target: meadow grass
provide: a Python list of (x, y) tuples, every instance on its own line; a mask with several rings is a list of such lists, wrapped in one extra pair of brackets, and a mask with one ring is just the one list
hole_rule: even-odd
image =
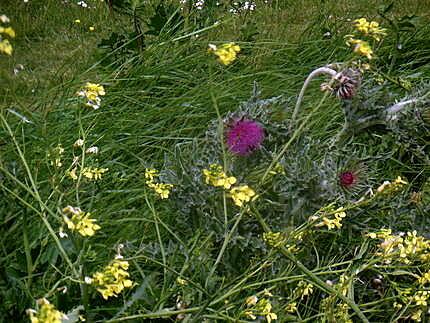
[[(198, 27), (191, 22), (176, 34), (169, 25), (157, 36), (146, 36), (143, 51), (103, 50), (96, 46), (113, 32), (130, 33), (133, 27), (129, 16), (110, 11), (104, 3), (87, 1), (96, 9), (79, 8), (74, 1), (31, 1), (27, 3), (3, 2), (0, 6), (17, 32), (13, 57), (1, 57), (0, 70), (3, 85), (0, 89), (2, 123), (0, 144), (1, 270), (0, 290), (3, 301), (0, 319), (7, 321), (27, 321), (25, 310), (36, 306), (36, 300), (44, 297), (65, 313), (83, 304), (87, 321), (140, 321), (184, 319), (192, 322), (213, 321), (248, 321), (246, 298), (270, 299), (280, 321), (301, 322), (362, 320), (359, 313), (374, 323), (410, 319), (420, 308), (406, 301), (402, 309), (394, 312), (392, 304), (399, 286), (412, 285), (413, 265), (392, 265), (374, 269), (379, 258), (372, 255), (377, 247), (362, 235), (386, 227), (396, 232), (416, 230), (424, 236), (428, 236), (428, 196), (429, 192), (428, 133), (407, 135), (377, 126), (331, 145), (345, 122), (341, 102), (333, 96), (323, 96), (315, 79), (308, 90), (297, 123), (302, 128), (287, 129), (303, 81), (313, 69), (334, 62), (351, 61), (355, 56), (345, 44), (345, 34), (351, 33), (351, 21), (363, 16), (384, 22), (372, 1), (319, 2), (315, 1), (271, 1), (271, 6), (258, 2), (256, 12), (240, 16), (225, 15), (218, 24)], [(416, 28), (396, 33), (392, 29), (378, 50), (376, 70), (386, 77), (387, 97), (398, 101), (412, 92), (399, 85), (401, 80), (410, 82), (415, 90), (430, 78), (429, 21), (430, 3), (423, 1), (398, 1), (387, 15), (393, 19), (416, 15)], [(267, 153), (259, 155), (263, 161), (238, 160), (222, 151), (216, 124), (227, 116), (233, 116), (243, 102), (248, 101), (256, 84), (261, 92), (256, 100), (277, 128), (268, 130)], [(216, 194), (201, 181), (201, 169), (212, 162), (221, 163), (244, 183), (253, 183), (261, 196), (250, 210), (237, 209), (223, 192)], [(137, 284), (114, 299), (105, 300), (83, 279), (106, 266), (119, 251), (130, 264), (130, 278)], [(71, 232), (66, 240), (58, 238), (58, 228), (64, 225), (61, 210), (67, 205), (79, 206), (96, 218), (102, 229), (86, 240)], [(365, 186), (357, 193), (331, 194), (321, 179), (337, 181), (339, 169), (350, 167), (349, 159), (365, 164)], [(389, 201), (372, 199), (363, 204), (351, 204), (366, 190), (402, 174), (410, 184), (408, 192)], [(332, 202), (345, 203), (348, 215), (342, 230), (314, 232), (307, 220), (315, 212), (335, 213), (328, 205)], [(83, 178), (75, 182), (65, 175), (76, 155), (93, 165), (110, 169), (100, 181), (88, 182)], [(76, 92), (87, 82), (101, 83), (106, 89), (101, 108), (93, 112), (83, 107), (76, 101)], [(262, 242), (263, 231), (308, 234), (297, 253), (283, 246), (273, 247)], [(170, 200), (159, 200), (144, 183), (145, 168), (162, 169), (162, 181), (176, 185)], [(207, 50), (209, 42), (218, 45), (232, 41), (242, 48), (240, 57), (233, 65), (221, 66)], [(261, 178), (278, 153), (286, 177), (269, 183)], [(92, 156), (72, 147), (78, 138), (85, 139), (85, 148), (96, 144), (101, 154)], [(64, 146), (63, 167), (51, 166), (55, 146)], [(147, 22), (159, 2), (147, 1), (140, 19)], [(407, 203), (411, 192), (422, 192), (424, 202), (416, 206)], [(338, 277), (351, 277), (345, 294)], [(258, 100), (279, 97), (276, 103), (265, 105)], [(305, 296), (306, 283), (313, 285), (313, 296)], [(20, 63), (25, 69), (15, 75), (12, 71)], [(296, 301), (298, 311), (285, 310)], [(259, 315), (267, 320), (267, 311), (260, 310)]]

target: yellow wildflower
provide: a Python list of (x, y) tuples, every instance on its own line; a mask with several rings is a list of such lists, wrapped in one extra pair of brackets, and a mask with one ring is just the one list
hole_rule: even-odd
[(268, 233), (263, 233), (263, 239), (269, 246), (273, 247), (277, 247), (282, 244), (285, 243), (285, 236), (280, 232), (266, 232)]
[(372, 59), (373, 51), (371, 47), (367, 41), (365, 41), (358, 39), (351, 38), (347, 40), (347, 45), (349, 46), (354, 45), (353, 51), (359, 55), (367, 57), (368, 59)]
[(119, 259), (114, 259), (109, 265), (105, 267), (103, 271), (94, 273), (91, 279), (85, 279), (89, 283), (95, 286), (96, 288), (101, 294), (104, 299), (107, 299), (112, 296), (117, 297), (121, 293), (124, 288), (128, 288), (132, 286), (133, 282), (129, 279), (129, 275), (128, 270), (129, 265), (128, 261), (123, 260)]
[[(73, 231), (77, 231), (83, 236), (93, 236), (97, 230), (101, 228), (99, 225), (95, 224), (96, 220), (91, 218), (90, 219), (91, 214), (83, 212), (80, 208), (76, 208), (71, 206), (68, 206), (63, 209), (64, 216), (63, 214), (64, 221), (69, 229)], [(71, 215), (71, 218), (67, 217)]]
[(222, 166), (215, 164), (210, 164), (209, 169), (205, 169), (204, 168), (203, 173), (205, 177), (205, 183), (209, 185), (211, 185), (215, 187), (222, 187), (225, 189), (230, 189), (232, 185), (236, 183), (237, 179), (233, 176), (229, 177), (223, 172)]
[(386, 36), (386, 29), (382, 28), (379, 27), (379, 23), (375, 21), (372, 21), (368, 22), (365, 18), (355, 19), (354, 23), (357, 30), (367, 36), (369, 36), (373, 37), (376, 41), (380, 41), (382, 36)]
[(147, 183), (147, 185), (150, 189), (151, 188), (159, 195), (161, 199), (167, 199), (169, 196), (170, 192), (173, 187), (173, 185), (172, 184), (158, 183)]
[(422, 285), (424, 285), (430, 282), (430, 271), (428, 271), (422, 275), (418, 280), (418, 282)]
[(414, 295), (413, 300), (414, 300), (416, 305), (419, 306), (427, 306), (427, 300), (429, 297), (429, 292), (427, 291), (419, 291)]
[(10, 40), (4, 39), (2, 40), (0, 40), (0, 53), (3, 53), (9, 55), (9, 56), (12, 55), (13, 48), (9, 41)]
[(84, 97), (88, 100), (87, 101), (85, 105), (94, 108), (92, 109), (96, 109), (100, 108), (101, 99), (100, 96), (104, 96), (105, 95), (105, 91), (103, 86), (95, 83), (87, 82), (84, 88), (78, 92), (77, 92), (76, 96)]
[(155, 182), (155, 180), (159, 175), (157, 170), (153, 169), (148, 169), (147, 167), (144, 174), (146, 181), (145, 180), (146, 185), (157, 193), (161, 199), (166, 199), (168, 198), (173, 187), (173, 184), (170, 184)]
[(346, 217), (346, 213), (343, 210), (343, 208), (338, 208), (333, 215), (328, 216), (324, 216), (322, 217), (322, 221), (315, 225), (317, 227), (326, 226), (330, 230), (335, 228), (340, 229), (342, 226), (342, 219)]
[(80, 19), (76, 19), (75, 18), (74, 23), (79, 24), (81, 23)]
[(176, 281), (178, 284), (178, 285), (182, 286), (186, 286), (188, 284), (186, 280), (181, 278), (182, 277), (178, 277), (177, 276)]
[(102, 178), (102, 174), (103, 174), (108, 171), (108, 168), (104, 168), (88, 167), (84, 167), (82, 170), (82, 175), (91, 180), (98, 180)]
[(89, 29), (89, 31), (93, 31), (96, 29), (92, 26), (90, 26)]
[(78, 178), (77, 174), (76, 173), (77, 169), (75, 166), (73, 169), (69, 171), (66, 175), (67, 175), (73, 180), (77, 180)]
[(289, 303), (285, 308), (286, 311), (290, 313), (292, 313), (296, 311), (297, 311), (297, 302), (291, 302), (293, 303)]
[(254, 295), (253, 295), (249, 297), (248, 297), (245, 302), (246, 306), (249, 307), (256, 305), (256, 304), (258, 301), (258, 297)]
[(257, 196), (254, 190), (247, 185), (241, 185), (243, 186), (238, 186), (231, 189), (230, 191), (230, 195), (234, 202), (237, 206), (242, 207), (246, 201), (247, 202), (248, 202), (255, 199)]
[(0, 25), (0, 34), (5, 34), (12, 38), (15, 38), (16, 34), (13, 28), (11, 27), (1, 27)]
[(394, 182), (386, 181), (385, 181), (377, 188), (377, 192), (380, 193), (389, 193), (393, 192), (398, 191), (403, 188), (403, 186), (407, 184), (407, 181), (403, 180), (399, 175), (395, 180)]
[(421, 322), (421, 318), (423, 311), (421, 310), (420, 310), (416, 311), (416, 312), (412, 314), (411, 318), (412, 320), (417, 322)]
[(225, 65), (228, 65), (232, 63), (237, 57), (237, 53), (241, 52), (240, 51), (240, 47), (234, 43), (226, 43), (219, 47), (215, 46), (217, 45), (209, 44), (209, 51), (213, 52), (218, 58), (218, 61)]
[(37, 300), (38, 307), (38, 311), (31, 309), (27, 309), (27, 313), (30, 317), (31, 323), (61, 323), (62, 319), (66, 319), (65, 314), (57, 310), (53, 305), (49, 303), (49, 301), (44, 298)]
[(299, 297), (302, 299), (307, 296), (311, 295), (313, 292), (313, 286), (312, 284), (305, 281), (299, 281), (298, 285), (297, 286), (294, 291), (294, 295), (297, 297), (301, 296)]

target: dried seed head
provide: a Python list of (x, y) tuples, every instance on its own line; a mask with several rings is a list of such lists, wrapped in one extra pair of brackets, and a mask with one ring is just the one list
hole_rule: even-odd
[(336, 96), (342, 99), (347, 100), (352, 99), (356, 94), (361, 83), (361, 75), (359, 71), (354, 69), (348, 68), (337, 74), (334, 78), (335, 82), (333, 86), (333, 91)]

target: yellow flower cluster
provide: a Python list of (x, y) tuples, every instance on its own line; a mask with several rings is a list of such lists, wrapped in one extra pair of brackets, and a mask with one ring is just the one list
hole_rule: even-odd
[[(77, 231), (83, 236), (93, 236), (97, 230), (101, 228), (99, 225), (95, 224), (96, 220), (89, 217), (92, 214), (83, 212), (80, 208), (76, 208), (71, 206), (68, 206), (63, 209), (63, 217), (66, 224), (69, 229), (73, 231)], [(71, 215), (71, 218), (67, 217)]]
[(228, 177), (223, 170), (222, 166), (215, 164), (211, 164), (208, 169), (204, 169), (203, 172), (205, 179), (206, 184), (211, 185), (215, 187), (222, 187), (225, 189), (230, 189), (232, 185), (236, 183), (237, 179), (234, 176)]
[(104, 299), (107, 299), (112, 296), (116, 297), (122, 292), (124, 288), (128, 288), (132, 286), (133, 282), (129, 279), (129, 275), (128, 270), (129, 265), (128, 261), (123, 260), (119, 259), (115, 259), (107, 266), (106, 266), (102, 272), (97, 272), (89, 279), (85, 280), (90, 283), (96, 287), (97, 291), (99, 291)]
[(228, 65), (232, 63), (237, 57), (237, 53), (241, 52), (240, 51), (240, 47), (234, 43), (230, 42), (232, 43), (227, 43), (222, 45), (218, 47), (216, 45), (210, 44), (209, 45), (209, 51), (213, 52), (218, 58), (218, 61), (224, 65)]
[[(382, 37), (386, 35), (386, 29), (379, 27), (379, 23), (374, 21), (368, 22), (365, 18), (355, 19), (354, 24), (357, 32), (361, 33), (361, 36), (365, 36), (370, 37), (379, 42)], [(360, 39), (358, 39), (353, 35), (347, 35), (346, 38), (347, 38), (346, 43), (349, 46), (353, 46), (353, 51), (359, 55), (367, 57), (369, 60), (373, 58), (373, 51), (368, 41)]]
[(427, 306), (428, 303), (427, 302), (430, 296), (430, 291), (425, 290), (423, 291), (419, 291), (413, 296), (413, 300), (417, 306)]
[(98, 84), (87, 82), (84, 88), (78, 92), (77, 91), (77, 96), (84, 97), (87, 101), (85, 105), (94, 109), (95, 110), (100, 108), (101, 100), (100, 96), (104, 96), (105, 95), (105, 91), (103, 86)]
[[(324, 215), (321, 217), (322, 221), (315, 224), (316, 227), (320, 227), (325, 226), (330, 230), (335, 228), (340, 229), (342, 226), (342, 219), (346, 217), (346, 213), (342, 207), (339, 208), (333, 212), (335, 214), (328, 215)], [(310, 221), (314, 221), (318, 219), (320, 217), (316, 216), (312, 216), (311, 218), (310, 216)]]
[(163, 183), (155, 182), (155, 180), (159, 175), (158, 171), (154, 169), (147, 169), (149, 168), (145, 169), (145, 175), (146, 182), (145, 180), (146, 185), (157, 193), (161, 199), (167, 199), (173, 187), (173, 185), (171, 184), (167, 184)]
[(232, 187), (237, 181), (236, 177), (230, 176), (232, 177), (227, 176), (223, 170), (222, 166), (215, 164), (211, 164), (209, 169), (204, 169), (203, 173), (205, 177), (205, 183), (212, 186), (217, 187), (221, 187), (225, 189), (225, 190), (229, 190), (229, 194), (233, 201), (237, 206), (241, 207), (247, 202), (254, 200), (258, 197), (253, 189), (246, 185)]
[(254, 190), (247, 185), (241, 185), (243, 186), (238, 186), (231, 189), (230, 191), (230, 195), (233, 200), (233, 201), (237, 206), (241, 207), (245, 204), (244, 203), (248, 202), (257, 198), (257, 196)]
[(269, 246), (273, 247), (277, 247), (284, 243), (285, 243), (285, 236), (280, 232), (268, 232), (263, 234), (263, 239)]
[(428, 271), (424, 273), (418, 280), (419, 284), (424, 285), (430, 282), (430, 271)]
[(67, 318), (65, 314), (57, 310), (53, 305), (49, 303), (49, 301), (44, 298), (37, 300), (38, 307), (39, 305), (38, 311), (31, 309), (27, 309), (27, 313), (30, 317), (31, 323), (61, 323), (63, 319)]
[(61, 160), (65, 150), (64, 149), (61, 145), (62, 144), (58, 144), (56, 148), (53, 149), (51, 153), (48, 154), (48, 158), (50, 158), (50, 165), (57, 167), (61, 167), (63, 165)]
[(382, 182), (384, 183), (378, 187), (377, 190), (378, 193), (382, 193), (387, 194), (399, 191), (400, 190), (406, 185), (407, 185), (407, 181), (403, 180), (399, 175), (394, 182), (386, 181)]
[(285, 307), (285, 311), (289, 313), (292, 313), (297, 311), (297, 302), (292, 302), (288, 304)]
[(294, 291), (294, 293), (296, 296), (300, 296), (301, 298), (302, 299), (307, 296), (311, 295), (313, 292), (313, 285), (310, 283), (304, 281), (300, 281), (298, 284), (298, 285)]
[(348, 46), (354, 45), (353, 46), (353, 51), (359, 55), (367, 57), (368, 59), (372, 59), (374, 54), (372, 49), (368, 42), (358, 39), (351, 38), (346, 41), (346, 42)]
[(245, 310), (243, 314), (249, 318), (253, 320), (257, 320), (257, 316), (264, 316), (269, 323), (273, 320), (277, 320), (277, 314), (273, 312), (272, 311), (272, 306), (271, 302), (267, 299), (263, 298), (259, 300), (256, 296), (252, 296), (247, 298), (246, 303), (247, 307), (251, 307), (249, 309)]
[(370, 36), (379, 42), (381, 39), (381, 37), (386, 36), (386, 29), (379, 27), (379, 23), (375, 21), (372, 21), (368, 22), (365, 18), (362, 18), (354, 20), (355, 28), (366, 36)]
[[(87, 167), (86, 167), (85, 166), (82, 170), (82, 175), (91, 180), (98, 180), (102, 178), (102, 174), (103, 174), (108, 171), (108, 168)], [(76, 173), (74, 173), (74, 176), (72, 175), (73, 169), (70, 175), (72, 178), (76, 179)]]
[[(13, 28), (11, 27), (5, 27), (0, 25), (0, 53), (3, 53), (7, 55), (12, 55), (13, 49), (13, 48), (10, 42), (5, 36), (9, 37), (10, 38), (15, 38), (16, 34)], [(2, 23), (6, 24), (10, 22), (9, 18), (5, 15), (1, 15), (0, 18), (0, 23)]]
[(384, 259), (384, 263), (390, 263), (393, 261), (397, 261), (406, 264), (410, 264), (414, 261), (419, 260), (423, 262), (430, 260), (430, 240), (426, 239), (422, 236), (418, 236), (416, 231), (408, 232), (405, 234), (392, 235), (391, 229), (383, 229), (378, 232), (366, 234), (367, 236), (373, 239), (381, 239), (383, 240), (378, 246), (380, 250), (375, 255), (380, 256)]

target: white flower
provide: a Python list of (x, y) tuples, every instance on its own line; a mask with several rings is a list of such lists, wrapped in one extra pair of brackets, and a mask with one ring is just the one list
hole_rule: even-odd
[(78, 141), (77, 139), (73, 145), (75, 147), (79, 147), (83, 146), (84, 142), (84, 140), (82, 139), (78, 139)]
[(0, 15), (0, 20), (2, 23), (6, 23), (5, 24), (10, 22), (10, 20), (7, 16), (3, 14), (4, 15)]
[(83, 1), (80, 1), (76, 4), (84, 8), (87, 8), (88, 6), (88, 4), (87, 3)]
[(97, 146), (93, 146), (89, 148), (86, 151), (87, 154), (98, 154), (99, 152), (99, 148)]
[(68, 237), (67, 233), (64, 232), (62, 226), (59, 231), (59, 234), (60, 238), (66, 238)]
[(217, 50), (217, 46), (213, 44), (209, 44), (208, 46), (210, 50), (215, 51)]
[(85, 283), (87, 284), (91, 284), (92, 282), (92, 278), (91, 278), (87, 276), (84, 278)]

